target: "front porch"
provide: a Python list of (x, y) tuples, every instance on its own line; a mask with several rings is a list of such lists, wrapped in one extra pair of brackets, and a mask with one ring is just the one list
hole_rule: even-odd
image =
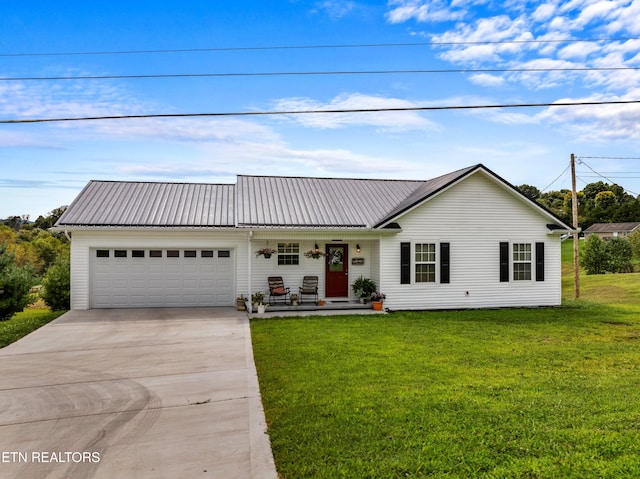
[(314, 302), (307, 302), (295, 305), (286, 304), (281, 302), (267, 306), (265, 313), (260, 314), (256, 312), (248, 313), (249, 318), (264, 318), (282, 316), (297, 316), (320, 315), (355, 314), (384, 314), (385, 310), (378, 311), (373, 309), (371, 302), (364, 304), (357, 300), (349, 300), (342, 299), (338, 300), (325, 300), (323, 305), (318, 305)]

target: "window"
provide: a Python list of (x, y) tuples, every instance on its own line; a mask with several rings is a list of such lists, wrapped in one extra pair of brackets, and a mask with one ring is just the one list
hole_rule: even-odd
[(162, 258), (162, 250), (150, 250), (149, 253), (149, 257), (152, 258)]
[(179, 256), (179, 250), (167, 250), (167, 258), (178, 258)]
[(96, 257), (101, 258), (108, 258), (110, 254), (110, 251), (108, 250), (97, 250), (96, 253)]
[(299, 265), (299, 243), (278, 243), (278, 265)]
[(415, 244), (415, 283), (436, 282), (436, 245), (432, 243), (426, 244)]
[(230, 250), (219, 250), (218, 253), (218, 258), (230, 258)]
[(114, 257), (119, 258), (126, 258), (127, 256), (127, 250), (115, 250), (114, 253)]
[(201, 253), (201, 257), (204, 258), (212, 258), (214, 257), (214, 253), (213, 250), (202, 250)]
[(194, 258), (198, 255), (197, 254), (195, 250), (185, 250), (184, 253), (184, 257), (187, 258)]
[(530, 243), (513, 243), (513, 281), (527, 280), (531, 280), (531, 264), (532, 256)]
[(134, 258), (144, 258), (145, 256), (145, 251), (143, 250), (132, 250), (131, 255)]

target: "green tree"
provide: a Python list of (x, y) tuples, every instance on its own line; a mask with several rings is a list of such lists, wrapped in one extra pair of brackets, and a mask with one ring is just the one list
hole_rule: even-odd
[(633, 256), (636, 260), (640, 260), (640, 229), (632, 233), (627, 238), (632, 249)]
[(53, 311), (60, 310), (68, 310), (70, 307), (70, 262), (68, 258), (62, 257), (56, 260), (49, 268), (45, 276), (43, 283), (44, 291), (43, 289), (42, 298)]
[(600, 191), (595, 197), (595, 206), (604, 210), (617, 206), (617, 198), (615, 194), (611, 191)]
[(536, 187), (531, 185), (525, 184), (520, 185), (516, 188), (523, 194), (529, 198), (533, 200), (536, 200), (541, 194), (540, 190)]
[(631, 243), (625, 239), (619, 238), (613, 238), (606, 242), (605, 250), (608, 261), (607, 270), (613, 273), (628, 273), (633, 271), (632, 259), (633, 255)]
[(587, 275), (598, 274), (604, 274), (607, 270), (609, 261), (608, 260), (605, 242), (596, 234), (591, 234), (585, 244), (583, 253), (580, 259), (580, 263), (585, 269)]
[(30, 289), (35, 283), (35, 278), (30, 268), (26, 267), (22, 268), (18, 267), (15, 262), (15, 255), (7, 251), (7, 246), (3, 244), (0, 248), (0, 289), (2, 289), (2, 294), (0, 294), (0, 320), (5, 320), (10, 319), (13, 314), (23, 310), (31, 301)]

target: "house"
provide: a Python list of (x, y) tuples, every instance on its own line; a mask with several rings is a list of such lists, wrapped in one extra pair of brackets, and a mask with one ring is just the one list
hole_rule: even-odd
[[(547, 210), (518, 192), (513, 186), (480, 163), (427, 181), (255, 176), (239, 175), (236, 184), (205, 184), (90, 181), (54, 226), (71, 237), (71, 304), (73, 309), (143, 307), (232, 306), (237, 295), (268, 291), (267, 278), (277, 274), (294, 293), (306, 275), (319, 276), (319, 297), (332, 301), (355, 300), (349, 284), (361, 275), (373, 279), (386, 297), (385, 306), (391, 310), (534, 306), (560, 305), (561, 301), (560, 235), (573, 229)], [(265, 247), (277, 251), (270, 258), (255, 253)], [(305, 254), (318, 249), (327, 256)]]
[(593, 234), (599, 235), (601, 239), (608, 240), (612, 238), (625, 238), (632, 233), (636, 231), (640, 228), (640, 222), (626, 222), (622, 223), (596, 223), (592, 225), (584, 231), (585, 239), (586, 240)]

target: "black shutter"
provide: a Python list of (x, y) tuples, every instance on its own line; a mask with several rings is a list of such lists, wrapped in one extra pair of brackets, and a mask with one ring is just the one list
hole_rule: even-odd
[(544, 269), (545, 262), (544, 255), (544, 242), (537, 242), (535, 248), (536, 260), (535, 258), (536, 266), (536, 281), (544, 281), (545, 272)]
[(411, 284), (411, 243), (407, 242), (402, 242), (400, 245), (400, 284)]
[(450, 243), (440, 243), (440, 283), (450, 283)]
[(500, 282), (509, 282), (509, 242), (500, 242), (500, 264), (499, 262), (500, 270)]

